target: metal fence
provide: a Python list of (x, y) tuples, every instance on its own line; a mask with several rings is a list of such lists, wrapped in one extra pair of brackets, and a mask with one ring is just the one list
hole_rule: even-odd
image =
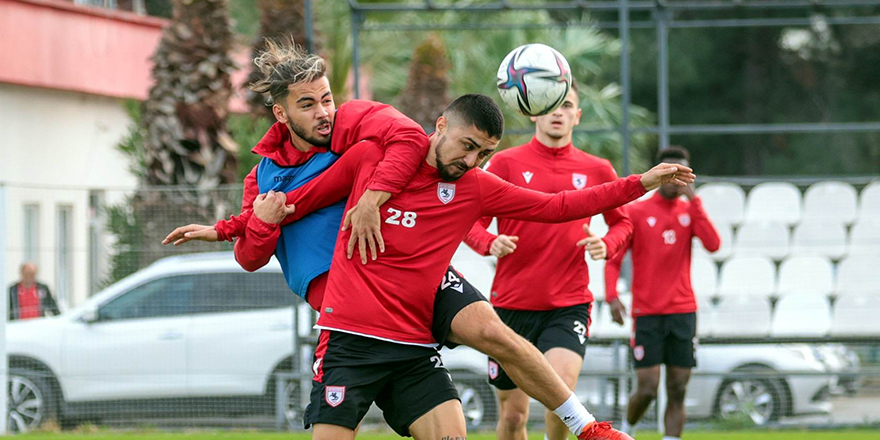
[[(190, 189), (100, 190), (5, 186), (3, 190), (6, 278), (11, 282), (19, 263), (34, 259), (39, 265), (38, 279), (48, 285), (65, 313), (57, 319), (11, 321), (6, 327), (10, 385), (10, 430), (95, 424), (130, 428), (140, 426), (281, 429), (299, 429), (310, 385), (314, 313), (286, 287), (276, 261), (256, 273), (244, 273), (231, 257), (231, 243), (188, 243), (178, 247), (161, 245), (161, 240), (175, 227), (191, 223), (210, 224), (239, 210), (241, 187), (233, 186), (205, 192)], [(716, 286), (703, 305), (713, 313), (699, 316), (701, 326), (716, 328), (701, 337), (698, 363), (688, 391), (687, 406), (691, 425), (704, 428), (851, 426), (880, 424), (880, 333), (847, 335), (832, 329), (821, 335), (776, 335), (769, 326), (765, 333), (744, 335), (719, 330), (729, 295)], [(592, 337), (576, 393), (599, 418), (620, 421), (634, 385), (626, 328), (614, 328), (600, 299), (591, 331)], [(498, 418), (495, 395), (485, 380), (486, 363), (482, 355), (465, 347), (443, 352), (445, 362), (460, 389), (469, 426), (473, 430), (492, 429)], [(748, 220), (730, 226), (731, 254), (711, 262), (719, 273), (742, 249), (736, 241)], [(465, 250), (453, 262), (475, 285), (486, 291), (486, 273), (470, 273)], [(639, 428), (656, 429), (664, 399), (662, 383), (657, 404)], [(775, 290), (764, 297), (771, 317), (777, 317), (784, 295)], [(818, 179), (794, 181), (803, 205)], [(828, 259), (838, 280), (850, 248), (845, 246), (843, 255)], [(869, 179), (848, 181), (858, 197), (869, 192)], [(542, 423), (543, 409), (533, 401), (530, 421), (535, 429)], [(375, 408), (367, 415), (367, 426), (387, 430)], [(771, 260), (778, 279), (787, 259), (800, 255), (794, 252)], [(760, 182), (743, 181), (738, 186), (749, 198)], [(833, 287), (828, 310), (835, 310), (844, 296)], [(739, 316), (743, 326), (759, 326), (753, 314)], [(807, 273), (808, 282), (823, 283), (823, 274)], [(843, 228), (850, 239), (859, 220)], [(802, 221), (786, 226), (787, 234), (795, 230)], [(870, 330), (873, 322), (856, 323)], [(880, 283), (868, 288), (880, 293)]]

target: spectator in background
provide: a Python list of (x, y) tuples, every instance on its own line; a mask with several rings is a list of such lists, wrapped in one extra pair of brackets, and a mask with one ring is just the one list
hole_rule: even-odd
[(27, 262), (21, 265), (21, 280), (9, 287), (9, 320), (22, 320), (60, 314), (59, 309), (47, 286), (36, 281), (37, 269), (35, 264)]
[[(638, 383), (636, 391), (630, 398), (625, 419), (621, 430), (632, 435), (633, 429), (657, 394), (661, 364), (667, 365), (666, 384), (668, 400), (665, 416), (665, 440), (679, 440), (686, 417), (684, 404), (686, 388), (692, 368), (696, 367), (696, 316), (697, 304), (691, 284), (690, 274), (692, 238), (697, 236), (709, 252), (716, 252), (720, 246), (719, 235), (706, 214), (691, 185), (679, 186), (663, 184), (652, 198), (626, 206), (634, 230), (623, 250), (609, 259), (606, 269), (606, 300), (610, 305), (614, 321), (622, 325), (626, 309), (619, 299), (616, 287), (626, 247), (632, 250), (632, 315), (634, 319), (634, 335), (631, 342)], [(659, 152), (657, 161), (689, 166), (689, 153), (682, 147), (671, 147)]]

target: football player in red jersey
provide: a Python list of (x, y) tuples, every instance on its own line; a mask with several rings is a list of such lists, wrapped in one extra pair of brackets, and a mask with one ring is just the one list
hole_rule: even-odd
[[(464, 241), (479, 253), (499, 257), (490, 300), (503, 322), (538, 348), (571, 390), (575, 389), (585, 354), (593, 295), (588, 289), (589, 278), (584, 249), (594, 260), (604, 259), (621, 248), (633, 227), (622, 208), (603, 213), (610, 227), (603, 239), (589, 232), (589, 218), (551, 224), (504, 218), (498, 218), (498, 236), (485, 230), (492, 218), (484, 218), (473, 227)], [(547, 115), (531, 118), (535, 123), (535, 136), (527, 144), (507, 149), (494, 155), (484, 169), (515, 185), (547, 193), (584, 189), (616, 180), (617, 176), (610, 162), (577, 149), (572, 143), (573, 128), (579, 124), (581, 114), (577, 86), (574, 82), (562, 106)], [(519, 389), (496, 360), (489, 358), (489, 381), (498, 391), (500, 410), (497, 435), (500, 440), (526, 440), (530, 398)], [(565, 424), (549, 410), (545, 413), (545, 435), (548, 440), (564, 440), (569, 433)]]
[[(637, 389), (631, 397), (622, 429), (630, 433), (656, 396), (660, 375), (660, 365), (665, 364), (668, 401), (665, 416), (665, 440), (679, 440), (685, 420), (685, 394), (691, 371), (696, 365), (696, 316), (697, 304), (691, 284), (690, 269), (693, 236), (699, 238), (708, 252), (715, 252), (720, 246), (719, 236), (690, 185), (680, 186), (663, 184), (652, 198), (626, 206), (633, 225), (633, 233), (625, 246), (632, 251), (632, 315), (635, 321), (632, 348), (638, 382)], [(616, 286), (625, 250), (611, 259), (606, 267), (606, 301), (610, 303), (613, 319), (621, 325), (626, 311), (618, 296)], [(658, 162), (689, 166), (689, 153), (681, 147), (671, 147), (659, 152)]]

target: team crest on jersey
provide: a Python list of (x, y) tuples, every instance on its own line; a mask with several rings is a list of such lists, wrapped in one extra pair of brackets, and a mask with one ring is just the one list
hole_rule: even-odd
[(327, 386), (325, 389), (325, 402), (332, 407), (336, 407), (343, 403), (345, 397), (346, 387), (344, 386)]
[(572, 183), (574, 187), (579, 190), (584, 188), (587, 183), (587, 176), (583, 174), (573, 173), (572, 176)]
[(526, 171), (522, 173), (522, 174), (526, 183), (529, 184), (534, 175), (534, 173), (530, 171)]
[(690, 225), (691, 219), (689, 215), (689, 214), (684, 213), (686, 214), (680, 214), (678, 217), (679, 223), (684, 227), (686, 227)]
[(447, 204), (452, 201), (455, 195), (456, 188), (456, 184), (446, 183), (438, 183), (438, 187), (437, 194), (439, 199), (443, 204)]
[(635, 346), (633, 349), (633, 355), (636, 361), (640, 361), (644, 359), (645, 352), (644, 350), (644, 346), (640, 345), (639, 346)]
[(490, 379), (494, 379), (493, 380), (497, 378), (499, 374), (499, 365), (495, 362), (490, 360), (488, 363), (488, 372)]
[(647, 218), (647, 223), (648, 223), (650, 227), (654, 227), (656, 223), (657, 219), (653, 216), (651, 216)]

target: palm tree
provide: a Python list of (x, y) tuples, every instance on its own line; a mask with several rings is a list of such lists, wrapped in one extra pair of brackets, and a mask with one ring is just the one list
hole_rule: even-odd
[[(305, 0), (259, 0), (258, 5), (260, 12), (260, 21), (258, 35), (252, 46), (252, 59), (265, 49), (266, 38), (278, 41), (289, 38), (305, 48), (309, 48), (309, 42), (305, 30)], [(274, 121), (274, 116), (264, 97), (247, 89), (246, 94), (248, 102), (254, 115), (264, 116)], [(252, 68), (246, 82), (250, 83), (259, 79), (259, 73)], [(317, 41), (312, 41), (312, 52), (319, 53)]]
[(432, 34), (423, 42), (415, 48), (410, 67), (407, 84), (400, 100), (400, 110), (423, 126), (432, 126), (436, 120), (451, 101), (448, 95), (449, 84), (448, 77), (449, 64), (445, 47), (442, 40), (439, 36)]
[(146, 133), (144, 141), (145, 183), (151, 185), (190, 185), (202, 188), (212, 188), (224, 183), (233, 183), (236, 179), (236, 144), (227, 132), (226, 125), (231, 87), (230, 75), (236, 66), (229, 54), (233, 43), (227, 0), (173, 0), (173, 19), (165, 29), (153, 60), (155, 64), (152, 71), (154, 83), (144, 104), (143, 123)]

